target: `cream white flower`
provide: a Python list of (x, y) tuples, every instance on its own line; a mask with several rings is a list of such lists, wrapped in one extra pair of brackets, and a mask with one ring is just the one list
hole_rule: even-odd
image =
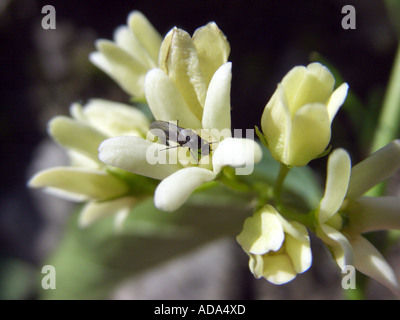
[[(48, 127), (49, 133), (53, 139), (67, 150), (71, 160), (71, 165), (67, 166), (51, 168), (38, 173), (29, 181), (28, 186), (35, 188), (42, 188), (46, 191), (74, 201), (88, 201), (83, 209), (80, 218), (80, 226), (85, 226), (108, 214), (117, 214), (121, 217), (126, 215), (132, 206), (137, 202), (141, 195), (137, 194), (132, 197), (132, 191), (136, 183), (141, 185), (146, 184), (142, 177), (135, 176), (128, 172), (117, 171), (107, 167), (98, 158), (98, 147), (101, 142), (115, 135), (145, 136), (149, 123), (144, 114), (138, 110), (126, 105), (99, 99), (92, 99), (83, 107), (78, 103), (71, 105), (70, 112), (72, 117), (58, 116), (51, 120)], [(126, 175), (130, 176), (128, 180)]]
[[(146, 97), (150, 107), (157, 120), (170, 121), (179, 120), (179, 124), (187, 128), (209, 130), (225, 131), (225, 138), (220, 142), (219, 137), (213, 136), (213, 141), (219, 142), (213, 150), (211, 155), (201, 157), (199, 165), (194, 162), (187, 164), (187, 159), (178, 148), (165, 150), (165, 145), (157, 144), (139, 137), (117, 137), (106, 140), (99, 147), (99, 158), (107, 164), (116, 167), (141, 175), (162, 180), (154, 193), (155, 205), (162, 210), (172, 211), (180, 207), (195, 189), (204, 183), (215, 179), (224, 166), (241, 167), (248, 165), (253, 165), (261, 159), (261, 150), (258, 144), (249, 139), (238, 139), (230, 137), (230, 111), (230, 97), (231, 63), (225, 63), (215, 72), (208, 86), (203, 110), (198, 113), (208, 114), (200, 120), (189, 107), (173, 80), (160, 69), (152, 69), (146, 77), (145, 86)], [(176, 162), (168, 161), (164, 164), (152, 164), (147, 160), (149, 147), (167, 153), (169, 159), (174, 157), (179, 160)]]
[(358, 270), (375, 279), (393, 291), (399, 293), (399, 288), (397, 280), (392, 269), (377, 249), (367, 240), (363, 237), (362, 233), (378, 230), (400, 229), (400, 199), (396, 197), (367, 197), (362, 195), (376, 184), (390, 177), (394, 172), (400, 168), (400, 140), (396, 140), (379, 150), (351, 169), (350, 158), (347, 152), (342, 149), (335, 150), (330, 156), (328, 162), (326, 189), (316, 214), (318, 223), (316, 227), (317, 234), (329, 247), (339, 267), (343, 269), (347, 265), (354, 265)]
[(107, 40), (97, 40), (96, 45), (98, 51), (90, 54), (89, 58), (94, 64), (105, 72), (112, 78), (129, 94), (133, 96), (135, 100), (144, 100), (144, 79), (147, 71), (157, 66), (159, 52), (162, 40), (161, 36), (142, 13), (138, 11), (134, 11), (129, 14), (127, 21), (127, 26), (122, 26), (117, 29), (114, 34), (114, 42)]
[[(155, 68), (147, 73), (145, 81), (145, 96), (156, 121), (179, 121), (179, 126), (196, 130), (205, 129), (207, 137), (201, 137), (213, 143), (212, 153), (201, 158), (199, 164), (189, 163), (179, 148), (166, 150), (165, 146), (137, 137), (117, 137), (104, 141), (99, 148), (99, 158), (107, 164), (141, 175), (162, 180), (154, 194), (156, 207), (170, 212), (181, 206), (195, 189), (204, 183), (215, 179), (224, 166), (240, 167), (251, 166), (261, 158), (261, 149), (253, 140), (231, 138), (230, 104), (231, 64), (227, 62), (230, 48), (226, 38), (215, 23), (211, 22), (205, 26), (197, 29), (192, 37), (181, 29), (173, 28), (166, 36), (161, 46), (159, 62), (160, 69)], [(151, 164), (148, 159), (149, 149), (167, 154), (169, 161), (163, 164)], [(222, 136), (216, 136), (214, 132), (223, 133)], [(171, 161), (174, 157), (177, 161)]]
[(307, 230), (302, 224), (294, 221), (289, 222), (285, 219), (271, 206), (267, 205), (252, 216), (246, 219), (241, 233), (237, 236), (237, 240), (244, 250), (249, 256), (249, 268), (256, 278), (264, 277), (265, 279), (274, 284), (281, 284), (286, 283), (294, 279), (297, 274), (305, 272), (311, 265), (312, 261), (312, 257), (309, 238)]
[[(198, 120), (196, 123), (181, 123), (185, 126), (192, 128), (201, 128), (201, 122), (213, 122), (218, 115), (213, 112), (210, 114), (209, 108), (205, 108), (206, 98), (223, 98), (226, 94), (222, 92), (218, 95), (208, 93), (208, 88), (211, 80), (218, 68), (225, 63), (226, 63), (230, 52), (230, 46), (225, 36), (214, 22), (211, 22), (206, 25), (197, 29), (192, 37), (184, 30), (177, 28), (173, 28), (165, 37), (161, 46), (159, 60), (159, 68), (163, 70), (172, 80), (189, 109)], [(225, 118), (218, 120), (220, 126), (224, 120), (223, 128), (230, 128), (230, 118), (221, 109), (221, 116)], [(220, 88), (216, 82), (212, 88), (217, 91), (224, 90), (230, 90), (230, 86), (226, 87), (222, 81)], [(160, 110), (152, 110), (156, 119), (159, 119), (157, 111), (163, 112)], [(208, 123), (210, 127), (220, 129)], [(180, 123), (184, 121), (179, 119)]]
[(277, 161), (290, 166), (303, 166), (321, 154), (328, 146), (331, 136), (331, 124), (338, 110), (343, 103), (347, 94), (348, 86), (345, 82), (334, 91), (335, 80), (331, 72), (324, 66), (319, 63), (311, 63), (307, 67), (299, 66), (295, 67), (285, 76), (265, 108), (261, 120), (261, 125), (271, 154)]

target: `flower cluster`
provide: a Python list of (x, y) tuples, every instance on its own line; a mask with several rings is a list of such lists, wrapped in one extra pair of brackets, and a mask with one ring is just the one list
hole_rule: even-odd
[[(49, 122), (48, 130), (50, 135), (55, 141), (66, 149), (70, 159), (70, 166), (62, 166), (48, 169), (40, 172), (30, 179), (28, 186), (36, 188), (43, 188), (47, 191), (73, 201), (86, 201), (85, 205), (80, 216), (80, 226), (86, 226), (104, 216), (113, 214), (117, 217), (116, 221), (122, 221), (129, 212), (130, 208), (144, 196), (151, 193), (154, 189), (154, 182), (136, 175), (125, 173), (118, 169), (109, 167), (99, 160), (97, 150), (100, 143), (110, 137), (123, 135), (136, 136), (142, 136), (146, 134), (149, 123), (147, 118), (142, 112), (127, 105), (99, 99), (93, 99), (84, 106), (77, 103), (71, 105), (70, 109), (71, 117), (57, 116)], [(133, 195), (132, 190), (137, 190)]]
[(269, 281), (276, 284), (280, 284), (288, 282), (294, 279), (298, 273), (304, 272), (311, 266), (312, 260), (309, 237), (305, 226), (295, 221), (289, 222), (278, 213), (274, 207), (267, 205), (245, 220), (243, 230), (237, 237), (237, 240), (244, 250), (250, 256), (249, 267), (255, 277), (259, 278), (263, 277)]
[(399, 215), (400, 197), (368, 197), (363, 194), (377, 184), (388, 178), (400, 168), (400, 140), (396, 140), (374, 153), (369, 157), (351, 168), (351, 162), (348, 153), (342, 149), (335, 150), (330, 156), (328, 162), (326, 189), (319, 206), (315, 211), (316, 233), (329, 247), (339, 267), (343, 269), (347, 265), (352, 265), (360, 271), (382, 283), (394, 292), (399, 292), (399, 287), (394, 272), (378, 250), (367, 240), (362, 235), (363, 233), (380, 230), (399, 229), (400, 225)]
[[(52, 168), (38, 173), (29, 182), (30, 187), (41, 188), (73, 200), (86, 202), (80, 218), (80, 224), (85, 227), (104, 215), (114, 214), (119, 224), (137, 203), (146, 197), (154, 197), (155, 206), (164, 211), (173, 211), (184, 205), (194, 191), (207, 182), (215, 181), (229, 187), (240, 186), (237, 190), (250, 193), (254, 213), (245, 220), (237, 241), (249, 257), (249, 268), (256, 278), (263, 278), (275, 284), (287, 283), (310, 268), (313, 259), (311, 251), (309, 232), (313, 232), (327, 245), (340, 269), (351, 265), (398, 293), (399, 289), (393, 270), (374, 246), (363, 237), (363, 233), (378, 230), (396, 229), (400, 227), (400, 199), (395, 197), (368, 197), (362, 195), (378, 183), (390, 177), (400, 166), (400, 140), (394, 141), (351, 168), (350, 155), (343, 149), (337, 149), (329, 154), (325, 193), (317, 206), (313, 208), (298, 207), (284, 198), (284, 181), (288, 172), (294, 167), (306, 166), (309, 162), (330, 152), (331, 124), (336, 114), (346, 99), (348, 88), (347, 82), (335, 87), (335, 80), (328, 68), (317, 62), (304, 66), (296, 66), (285, 75), (261, 114), (261, 130), (256, 130), (261, 141), (282, 168), (274, 184), (256, 176), (254, 180), (237, 178), (242, 174), (251, 175), (254, 165), (262, 161), (262, 149), (252, 136), (244, 138), (231, 135), (231, 93), (232, 63), (228, 61), (230, 46), (226, 37), (214, 22), (198, 28), (191, 37), (186, 31), (175, 27), (163, 38), (140, 12), (135, 11), (129, 15), (127, 25), (116, 29), (114, 41), (100, 40), (96, 43), (97, 51), (90, 55), (90, 60), (118, 83), (131, 97), (134, 102), (141, 101), (147, 104), (154, 119), (149, 119), (135, 107), (94, 98), (83, 106), (74, 103), (71, 107), (71, 117), (59, 116), (49, 122), (49, 132), (53, 139), (66, 149), (71, 159), (71, 166)], [(156, 134), (152, 128), (160, 129), (161, 134)], [(243, 173), (238, 169), (251, 168)]]
[[(58, 190), (59, 195), (79, 201), (89, 201), (81, 216), (82, 225), (87, 225), (97, 217), (122, 211), (125, 215), (138, 199), (153, 193), (154, 180), (162, 180), (154, 192), (155, 206), (163, 210), (171, 211), (180, 207), (197, 187), (218, 177), (225, 166), (238, 167), (252, 166), (261, 159), (261, 148), (254, 140), (233, 138), (231, 132), (230, 109), (231, 63), (227, 61), (231, 49), (225, 36), (213, 21), (196, 30), (192, 38), (186, 31), (174, 27), (163, 39), (140, 11), (133, 11), (128, 18), (128, 25), (117, 29), (114, 36), (115, 42), (100, 39), (96, 44), (98, 51), (90, 54), (90, 60), (113, 78), (136, 101), (146, 100), (155, 120), (159, 121), (178, 122), (181, 127), (192, 129), (213, 146), (208, 155), (202, 156), (199, 162), (187, 157), (187, 148), (168, 148), (149, 137), (149, 120), (137, 109), (116, 103), (97, 100), (90, 102), (83, 108), (76, 104), (71, 107), (72, 119), (65, 117), (57, 117), (50, 122), (50, 135), (73, 155), (91, 159), (91, 163), (78, 168), (73, 158), (71, 167), (55, 168), (41, 172), (31, 179), (28, 186), (50, 190)], [(152, 152), (164, 153), (169, 160), (164, 163), (153, 163), (148, 159)], [(135, 183), (139, 178), (146, 182), (141, 189)], [(120, 208), (111, 209), (113, 203), (120, 204)], [(90, 176), (87, 170), (96, 170)]]

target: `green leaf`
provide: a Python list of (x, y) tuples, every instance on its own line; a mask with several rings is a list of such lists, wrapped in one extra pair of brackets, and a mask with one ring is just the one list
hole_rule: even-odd
[(386, 7), (389, 18), (396, 32), (398, 37), (400, 37), (400, 2), (397, 0), (385, 0), (384, 2)]
[(260, 140), (264, 146), (268, 149), (268, 143), (265, 136), (264, 135), (256, 125), (255, 127), (255, 131)]
[(237, 196), (225, 192), (225, 188), (215, 186), (206, 191), (194, 194), (187, 205), (176, 211), (169, 213), (160, 211), (154, 207), (152, 198), (135, 207), (129, 216), (121, 232), (114, 231), (112, 219), (104, 219), (85, 229), (78, 229), (77, 224), (78, 211), (74, 214), (65, 233), (62, 243), (46, 263), (54, 266), (56, 270), (56, 290), (40, 290), (41, 297), (45, 299), (105, 299), (120, 282), (167, 260), (179, 255), (190, 252), (207, 243), (227, 235), (233, 237), (240, 233), (245, 218), (250, 214), (250, 210), (244, 201)]

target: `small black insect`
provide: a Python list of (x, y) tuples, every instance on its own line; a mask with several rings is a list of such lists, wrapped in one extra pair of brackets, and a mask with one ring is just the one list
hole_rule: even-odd
[(149, 128), (152, 133), (159, 138), (161, 142), (170, 147), (170, 141), (178, 144), (165, 149), (165, 150), (178, 147), (187, 147), (198, 165), (198, 162), (196, 157), (192, 150), (196, 151), (198, 156), (210, 154), (211, 150), (210, 143), (199, 136), (194, 130), (180, 127), (172, 123), (165, 121), (155, 121), (151, 123)]

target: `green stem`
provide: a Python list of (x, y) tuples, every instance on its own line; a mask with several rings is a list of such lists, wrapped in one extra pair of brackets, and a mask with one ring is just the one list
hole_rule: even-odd
[(251, 187), (247, 184), (243, 182), (238, 179), (234, 172), (232, 172), (233, 168), (227, 167), (225, 167), (222, 171), (217, 180), (229, 188), (235, 191), (244, 192), (251, 192), (253, 191)]
[(371, 145), (371, 151), (373, 152), (379, 149), (396, 138), (398, 132), (398, 128), (400, 120), (400, 47), (399, 45), (396, 55), (393, 67), (384, 99), (380, 116), (376, 132)]
[[(286, 165), (281, 163), (280, 165), (280, 169), (275, 185), (274, 190), (274, 194), (277, 206), (280, 207), (282, 207), (282, 202), (281, 197), (283, 186), (284, 181), (286, 177), (290, 170), (290, 169), (291, 168)], [(278, 210), (280, 209), (279, 207)]]
[(392, 25), (396, 32), (398, 37), (400, 37), (400, 2), (397, 0), (386, 0), (384, 1), (386, 8), (387, 12)]
[[(396, 55), (393, 67), (384, 99), (378, 125), (371, 146), (371, 153), (381, 148), (396, 138), (398, 131), (400, 120), (400, 44), (399, 46)], [(382, 183), (371, 189), (367, 194), (369, 196), (379, 196), (384, 194), (386, 184)]]

